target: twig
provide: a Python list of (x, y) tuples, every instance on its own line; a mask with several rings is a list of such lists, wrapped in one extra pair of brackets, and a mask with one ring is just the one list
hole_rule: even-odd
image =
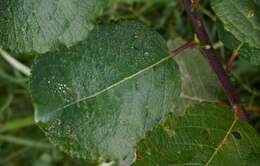
[(229, 60), (226, 66), (226, 71), (229, 76), (231, 75), (231, 73), (234, 63), (237, 58), (239, 54), (239, 51), (243, 44), (242, 42), (238, 47), (238, 48), (234, 50), (230, 58), (229, 59)]
[(199, 6), (199, 10), (205, 15), (209, 17), (212, 21), (216, 21), (217, 20), (216, 17), (217, 16), (215, 16), (208, 10), (201, 6)]
[(227, 65), (226, 66), (226, 71), (229, 76), (231, 75), (232, 70), (234, 63), (238, 56), (239, 55), (238, 52), (234, 51), (233, 52), (231, 56), (228, 61)]
[(192, 42), (188, 42), (172, 51), (171, 50), (171, 55), (173, 58), (180, 53), (189, 48), (195, 48), (198, 44), (194, 41), (190, 41)]
[(217, 57), (217, 55), (210, 41), (201, 18), (194, 7), (194, 5), (198, 5), (200, 1), (188, 0), (182, 0), (185, 10), (190, 17), (194, 28), (202, 46), (203, 46), (200, 50), (202, 53), (207, 59), (212, 68), (216, 74), (222, 85), (226, 93), (233, 108), (234, 114), (235, 112), (235, 117), (240, 119), (241, 120), (247, 120), (246, 115), (240, 104), (240, 99), (238, 95), (236, 93), (235, 89), (225, 71)]
[(256, 106), (250, 106), (246, 108), (247, 110), (251, 112), (255, 112), (260, 113), (260, 107)]
[(0, 47), (0, 55), (2, 55), (3, 59), (4, 59), (13, 67), (22, 73), (27, 76), (30, 76), (31, 74), (30, 68), (29, 68), (20, 62), (18, 61), (9, 54), (4, 50)]

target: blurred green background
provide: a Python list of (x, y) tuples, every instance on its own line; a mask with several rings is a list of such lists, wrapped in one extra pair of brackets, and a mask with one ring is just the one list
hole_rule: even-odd
[[(0, 166), (31, 166), (78, 165), (87, 165), (82, 160), (72, 159), (58, 150), (50, 144), (40, 129), (35, 124), (33, 119), (34, 111), (28, 90), (28, 77), (20, 73), (0, 57)], [(123, 2), (115, 3), (108, 8), (100, 21), (107, 21), (123, 19), (137, 19), (160, 33), (167, 41), (181, 36), (184, 40), (192, 40), (195, 35), (189, 20), (183, 10), (182, 6), (178, 0), (162, 0), (164, 1), (152, 2), (125, 3)], [(260, 66), (253, 66), (242, 60), (238, 59), (235, 64), (231, 77), (242, 100), (243, 105), (250, 116), (250, 123), (260, 132)], [(217, 18), (210, 8), (208, 1), (203, 1), (202, 5), (199, 9), (203, 16), (204, 21), (206, 24), (207, 30), (213, 43), (219, 43), (218, 32), (216, 25)], [(218, 49), (221, 61), (225, 64), (233, 51), (221, 46)], [(32, 63), (34, 57), (28, 56), (15, 56), (16, 59), (29, 67)]]

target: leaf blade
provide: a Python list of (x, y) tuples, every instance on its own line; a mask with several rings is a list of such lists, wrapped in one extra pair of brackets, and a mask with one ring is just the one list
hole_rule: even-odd
[[(210, 66), (207, 61), (197, 48), (188, 49), (180, 53), (174, 58), (180, 69), (182, 82), (182, 90), (181, 95), (183, 108), (180, 108), (183, 110), (193, 103), (202, 102), (210, 102), (217, 103), (223, 99), (223, 90), (214, 72)], [(178, 38), (168, 42), (168, 47), (172, 50), (176, 49), (179, 46), (184, 44), (186, 42), (182, 39)]]
[(219, 18), (223, 23), (226, 29), (230, 32), (240, 41), (244, 43), (248, 43), (250, 47), (260, 48), (260, 40), (259, 33), (260, 35), (259, 10), (259, 6), (256, 5), (255, 2), (251, 1), (227, 0), (229, 1), (217, 0), (211, 0), (211, 6)]
[(94, 21), (101, 13), (106, 4), (106, 0), (95, 1), (91, 0), (74, 0), (70, 1), (66, 0), (60, 0), (56, 1), (48, 0), (44, 1), (26, 0), (22, 0), (14, 1), (8, 0), (6, 1), (1, 1), (0, 6), (0, 10), (1, 16), (0, 20), (1, 24), (0, 29), (0, 43), (4, 49), (8, 49), (17, 54), (28, 54), (43, 53), (58, 50), (63, 47), (69, 47), (86, 38), (90, 30), (92, 30), (94, 26)]
[(31, 90), (36, 109), (36, 118), (52, 142), (71, 155), (89, 160), (114, 160), (120, 162), (124, 162), (131, 163), (133, 156), (133, 151), (136, 141), (143, 137), (143, 133), (154, 125), (164, 117), (167, 112), (174, 111), (176, 106), (174, 102), (178, 98), (180, 91), (180, 75), (176, 64), (171, 60), (164, 40), (156, 33), (150, 30), (141, 24), (131, 21), (129, 22), (121, 22), (117, 24), (99, 25), (95, 29), (90, 35), (88, 39), (72, 49), (41, 56), (37, 59), (32, 69)]
[[(220, 22), (217, 23), (218, 30), (218, 34), (220, 39), (228, 49), (235, 50), (237, 50), (239, 47), (238, 54), (239, 52), (239, 57), (240, 57), (247, 61), (251, 64), (255, 65), (259, 65), (260, 63), (260, 58), (259, 53), (260, 55), (260, 50), (259, 48), (251, 47), (246, 43), (242, 43), (233, 36), (232, 33), (228, 32)], [(241, 46), (239, 49), (240, 44)]]
[(181, 165), (185, 164), (204, 165), (247, 165), (250, 163), (257, 162), (257, 156), (259, 156), (259, 135), (252, 127), (245, 123), (239, 122), (228, 109), (219, 106), (214, 104), (206, 103), (199, 103), (201, 104), (196, 104), (188, 108), (186, 114), (181, 117), (175, 117), (171, 115), (169, 117), (165, 122), (159, 125), (146, 135), (148, 136), (137, 144), (137, 160), (134, 165), (145, 165), (148, 160), (152, 161), (150, 165)]

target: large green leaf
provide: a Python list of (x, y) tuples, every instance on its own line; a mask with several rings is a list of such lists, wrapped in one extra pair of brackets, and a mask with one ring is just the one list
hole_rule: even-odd
[(234, 35), (236, 39), (237, 39), (241, 42), (246, 43), (251, 47), (260, 48), (260, 8), (254, 1), (250, 0), (211, 0), (211, 5), (216, 14), (223, 23), (226, 29)]
[[(222, 42), (224, 43), (225, 47), (226, 47), (232, 50), (235, 50), (239, 48), (238, 52), (239, 53), (239, 57), (244, 59), (251, 63), (251, 64), (258, 65), (260, 64), (260, 48), (250, 47), (249, 44), (245, 43), (242, 43), (235, 38), (230, 32), (226, 30), (222, 24), (218, 22), (217, 24), (219, 37)], [(239, 49), (240, 44), (241, 46)]]
[(133, 158), (134, 147), (137, 141), (143, 137), (145, 132), (153, 127), (169, 112), (174, 111), (176, 106), (175, 101), (177, 101), (181, 89), (180, 74), (176, 64), (169, 55), (165, 41), (155, 32), (150, 30), (141, 24), (132, 22), (121, 22), (117, 24), (100, 25), (95, 28), (89, 36), (87, 40), (72, 48), (63, 51), (45, 55), (38, 57), (33, 65), (31, 83), (31, 91), (36, 111), (36, 120), (44, 130), (52, 142), (71, 155), (89, 160), (115, 160), (121, 162), (131, 162)]
[(0, 0), (0, 46), (19, 54), (29, 53), (43, 53), (59, 49), (59, 47), (64, 46), (68, 47), (73, 45), (79, 41), (81, 41), (86, 38), (89, 32), (94, 27), (93, 23), (96, 17), (100, 15), (105, 5), (107, 0), (35, 0)]
[[(223, 91), (221, 86), (215, 74), (207, 61), (197, 48), (192, 49), (188, 49), (180, 53), (174, 57), (180, 69), (182, 82), (182, 90), (181, 95), (182, 101), (182, 105), (186, 108), (191, 104), (195, 102), (201, 102), (205, 101), (210, 102), (219, 102), (223, 97)], [(168, 46), (172, 51), (185, 43), (185, 41), (179, 38), (168, 42)]]
[(145, 139), (139, 142), (137, 148), (137, 160), (134, 165), (137, 166), (152, 166), (185, 165), (218, 166), (222, 165), (229, 166), (256, 166), (260, 164), (260, 138), (257, 132), (250, 126), (246, 123), (243, 123), (234, 118), (233, 113), (227, 109), (213, 104), (205, 103), (201, 104), (197, 104), (189, 108), (184, 116), (177, 117), (171, 115), (163, 124), (159, 125), (150, 132), (147, 133)]

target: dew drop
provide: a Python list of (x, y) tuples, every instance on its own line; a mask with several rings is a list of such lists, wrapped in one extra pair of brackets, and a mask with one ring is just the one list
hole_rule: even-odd
[(144, 54), (145, 56), (149, 56), (149, 52), (145, 52)]
[(138, 35), (136, 31), (134, 37), (136, 39), (140, 37)]

